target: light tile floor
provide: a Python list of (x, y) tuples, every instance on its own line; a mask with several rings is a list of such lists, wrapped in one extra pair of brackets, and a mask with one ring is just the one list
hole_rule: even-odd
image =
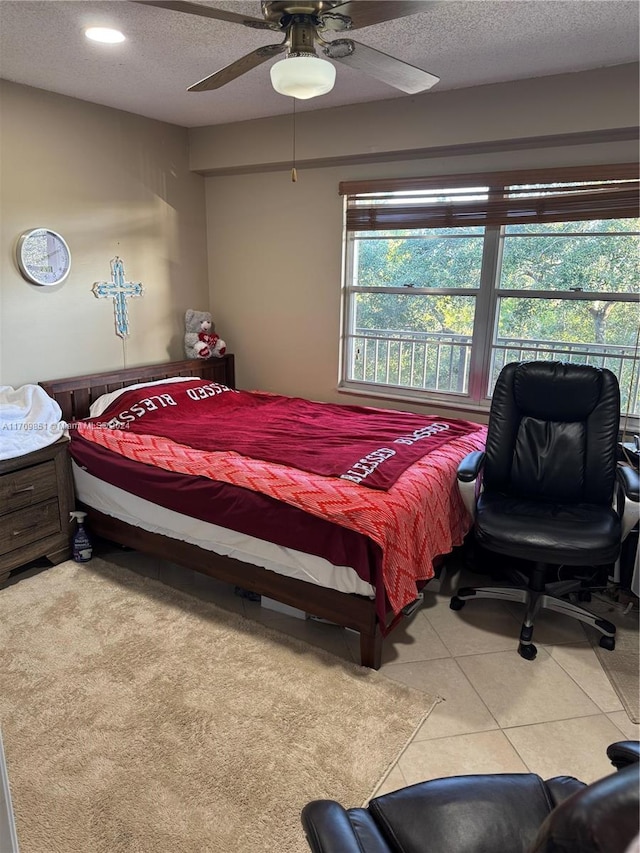
[[(547, 611), (537, 619), (534, 637), (539, 652), (535, 662), (524, 661), (516, 652), (522, 610), (517, 606), (487, 600), (475, 602), (456, 613), (449, 608), (449, 598), (458, 585), (481, 585), (489, 580), (464, 569), (451, 569), (425, 587), (423, 607), (385, 641), (381, 674), (441, 698), (376, 792), (383, 793), (426, 779), (469, 773), (512, 772), (535, 772), (546, 778), (555, 775), (570, 774), (589, 782), (613, 772), (605, 748), (617, 739), (640, 739), (640, 727), (630, 721), (588, 641), (580, 623)], [(110, 551), (101, 556), (309, 642), (347, 660), (358, 660), (359, 642), (356, 634), (332, 625), (281, 614), (234, 594), (233, 588), (195, 572), (133, 552)], [(637, 608), (628, 618), (638, 618)]]

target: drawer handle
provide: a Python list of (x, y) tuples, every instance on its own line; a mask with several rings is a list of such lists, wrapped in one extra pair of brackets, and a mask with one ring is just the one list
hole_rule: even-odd
[(22, 493), (34, 491), (35, 486), (34, 485), (30, 485), (20, 489), (16, 489), (12, 491), (11, 496), (13, 496), (18, 495)]
[(37, 522), (23, 528), (23, 529), (17, 531), (13, 531), (12, 534), (13, 536), (17, 536), (21, 535), (26, 532), (39, 526)]

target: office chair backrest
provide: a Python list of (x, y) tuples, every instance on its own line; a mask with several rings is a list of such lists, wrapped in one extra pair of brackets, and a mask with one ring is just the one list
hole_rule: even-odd
[(483, 482), (485, 490), (501, 492), (528, 499), (574, 503), (606, 504), (611, 502), (615, 483), (616, 455), (620, 410), (620, 393), (617, 379), (611, 371), (586, 365), (539, 361), (506, 364), (498, 377), (493, 396), (489, 421)]

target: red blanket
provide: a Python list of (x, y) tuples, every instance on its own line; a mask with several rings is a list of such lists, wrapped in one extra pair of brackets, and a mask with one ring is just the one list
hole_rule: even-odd
[(235, 453), (196, 450), (160, 437), (137, 435), (127, 430), (102, 428), (80, 421), (78, 431), (84, 438), (130, 459), (185, 474), (208, 478), (258, 492), (370, 537), (382, 549), (382, 571), (385, 593), (395, 614), (416, 598), (416, 581), (428, 579), (433, 576), (433, 559), (460, 544), (471, 523), (463, 505), (456, 483), (456, 465), (470, 451), (483, 449), (486, 438), (486, 429), (477, 424), (475, 433), (456, 439), (414, 463), (388, 491), (363, 489), (351, 482), (320, 476), (293, 468), (251, 459)]
[(124, 392), (95, 422), (106, 423), (111, 428), (125, 428), (132, 433), (168, 438), (179, 444), (199, 450), (219, 452), (233, 451), (250, 458), (279, 464), (324, 476), (336, 477), (375, 489), (388, 490), (408, 467), (421, 458), (453, 440), (478, 430), (478, 425), (462, 420), (451, 420), (401, 411), (313, 402), (304, 399), (254, 392), (235, 391), (216, 383), (195, 380)]

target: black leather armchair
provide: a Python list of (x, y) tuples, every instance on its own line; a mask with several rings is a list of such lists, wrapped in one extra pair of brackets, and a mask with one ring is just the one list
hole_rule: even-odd
[(590, 785), (565, 775), (544, 781), (536, 774), (504, 774), (457, 776), (424, 782), (371, 800), (367, 808), (344, 809), (339, 803), (326, 800), (313, 801), (304, 807), (301, 817), (308, 843), (313, 853), (624, 853), (639, 831), (640, 743), (630, 741), (612, 744), (606, 752), (618, 771)]
[(532, 563), (529, 571), (513, 570), (517, 585), (459, 589), (449, 602), (452, 609), (460, 610), (469, 599), (488, 598), (524, 603), (526, 608), (518, 651), (524, 659), (533, 660), (538, 652), (532, 642), (534, 619), (540, 608), (547, 608), (579, 620), (601, 631), (600, 645), (613, 651), (615, 644), (615, 625), (568, 600), (566, 596), (582, 586), (578, 580), (548, 583), (550, 567), (602, 567), (616, 562), (622, 542), (638, 519), (638, 473), (631, 468), (621, 468), (616, 459), (620, 411), (620, 394), (617, 379), (611, 371), (586, 365), (535, 361), (506, 364), (498, 378), (493, 395), (485, 451), (469, 454), (458, 467), (458, 482), (464, 502), (474, 518), (475, 541), (485, 550)]

